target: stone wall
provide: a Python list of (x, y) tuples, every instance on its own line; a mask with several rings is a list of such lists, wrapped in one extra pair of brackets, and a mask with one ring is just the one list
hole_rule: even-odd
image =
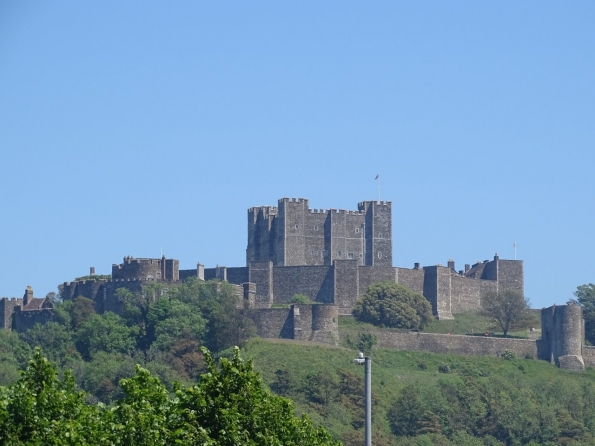
[(479, 280), (467, 278), (458, 274), (451, 273), (451, 283), (452, 287), (451, 298), (451, 310), (453, 314), (468, 312), (475, 312), (479, 310), (481, 306), (481, 288)]
[(375, 283), (386, 281), (399, 282), (398, 277), (398, 269), (391, 267), (376, 267), (378, 266), (371, 267), (366, 266), (358, 268), (359, 281), (358, 292), (359, 296), (363, 296), (366, 292), (369, 286)]
[(23, 332), (32, 328), (36, 324), (45, 324), (45, 323), (57, 320), (57, 315), (53, 309), (45, 309), (25, 311), (21, 311), (21, 307), (15, 307), (13, 318), (12, 330), (19, 332)]
[(233, 284), (240, 285), (244, 283), (249, 282), (249, 267), (231, 267), (227, 269), (227, 281)]
[[(290, 303), (292, 297), (296, 294), (302, 294), (307, 296), (314, 301), (320, 303), (333, 303), (333, 266), (293, 266), (291, 267), (277, 267), (273, 268), (273, 286), (274, 302), (279, 303)], [(251, 278), (250, 282), (254, 282), (251, 268), (250, 276)], [(260, 294), (258, 288), (257, 282), (257, 294)]]
[(582, 354), (583, 360), (585, 366), (595, 367), (595, 347), (593, 346), (583, 346), (582, 350)]
[(250, 312), (251, 316), (257, 327), (257, 335), (263, 338), (278, 338), (293, 339), (293, 320), (289, 317), (293, 317), (288, 308), (271, 308), (269, 309), (257, 309)]
[(2, 298), (0, 301), (0, 328), (8, 329), (12, 329), (12, 316), (14, 312), (16, 307), (19, 307), (23, 305), (23, 299), (15, 298), (7, 299), (9, 298)]
[(249, 282), (254, 283), (256, 287), (255, 304), (256, 307), (264, 307), (262, 308), (270, 307), (273, 302), (274, 296), (273, 292), (274, 288), (273, 275), (273, 264), (270, 260), (265, 262), (251, 262), (249, 269)]
[(306, 266), (331, 265), (334, 260), (356, 260), (363, 265), (392, 266), (392, 220), (391, 203), (371, 201), (359, 203), (357, 211), (330, 209), (309, 209), (309, 200), (301, 198), (283, 198), (278, 201), (278, 207), (265, 206), (249, 208), (248, 213), (248, 245), (246, 250), (247, 264), (257, 261), (271, 260), (275, 266)]
[(179, 281), (179, 261), (175, 259), (167, 259), (163, 256), (161, 259), (145, 258), (135, 258), (127, 256), (124, 260), (122, 264), (112, 264), (112, 279), (129, 280), (156, 280)]
[(584, 364), (582, 356), (584, 333), (584, 322), (582, 316), (582, 308), (578, 305), (565, 305), (557, 306), (556, 305), (541, 310), (542, 338), (545, 348), (541, 359), (548, 360), (562, 368), (577, 370), (584, 370)]
[(503, 260), (497, 259), (498, 269), (498, 286), (499, 290), (506, 290), (510, 289), (519, 291), (524, 295), (524, 266), (523, 261), (511, 260)]
[(257, 309), (252, 311), (251, 315), (257, 327), (257, 334), (263, 338), (281, 338), (324, 343), (334, 345), (338, 344), (338, 307), (333, 305), (296, 305), (286, 308)]
[(401, 268), (395, 268), (397, 272), (397, 282), (406, 286), (418, 293), (423, 294), (424, 278), (424, 270), (418, 267), (413, 269)]
[(468, 355), (479, 355), (498, 356), (507, 350), (513, 351), (517, 357), (524, 357), (528, 355), (534, 358), (538, 358), (538, 352), (536, 342), (532, 340), (510, 339), (492, 337), (457, 335), (449, 335), (413, 332), (401, 332), (373, 331), (378, 340), (378, 347), (415, 351), (424, 351), (436, 353)]

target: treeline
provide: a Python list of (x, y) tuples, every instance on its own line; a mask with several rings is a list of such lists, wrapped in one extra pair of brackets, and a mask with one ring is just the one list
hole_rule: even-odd
[(95, 400), (108, 404), (124, 395), (118, 381), (134, 374), (135, 364), (139, 364), (158, 376), (171, 392), (175, 381), (188, 384), (196, 381), (206, 366), (200, 347), (205, 346), (218, 355), (233, 346), (242, 346), (245, 340), (255, 335), (255, 326), (244, 309), (238, 306), (238, 300), (231, 286), (225, 282), (190, 280), (183, 284), (171, 287), (156, 283), (143, 287), (142, 292), (133, 293), (123, 288), (116, 291), (123, 310), (120, 315), (109, 312), (99, 314), (95, 312), (93, 301), (84, 297), (55, 304), (58, 321), (36, 326), (20, 334), (0, 330), (0, 386), (15, 382), (35, 347), (41, 347), (44, 355), (62, 370), (71, 370), (76, 383)]

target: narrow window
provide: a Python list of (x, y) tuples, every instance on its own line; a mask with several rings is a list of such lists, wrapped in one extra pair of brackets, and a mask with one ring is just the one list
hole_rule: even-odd
[(348, 253), (348, 259), (353, 259), (354, 257), (353, 253)]
[(359, 257), (360, 259), (363, 258), (363, 254), (361, 253), (359, 253)]
[(316, 231), (320, 230), (319, 229), (319, 228), (316, 224), (314, 227), (315, 232)]
[(355, 228), (355, 233), (359, 233), (359, 228)]
[(338, 251), (337, 253), (337, 257), (341, 257), (341, 251)]
[(298, 229), (299, 227), (299, 226), (297, 223), (295, 226), (295, 229)]
[(377, 255), (378, 259), (381, 259), (382, 257), (381, 251), (380, 253), (379, 251)]

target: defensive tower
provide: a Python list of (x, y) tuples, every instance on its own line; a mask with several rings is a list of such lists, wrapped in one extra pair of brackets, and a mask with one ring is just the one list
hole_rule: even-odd
[(332, 265), (334, 260), (356, 260), (359, 266), (392, 266), (392, 237), (391, 202), (366, 201), (359, 203), (357, 212), (340, 209), (310, 209), (308, 200), (303, 198), (283, 198), (278, 201), (278, 207), (265, 206), (249, 208), (248, 213), (248, 243), (246, 251), (247, 266), (252, 262), (272, 261), (275, 267), (284, 266), (303, 266)]

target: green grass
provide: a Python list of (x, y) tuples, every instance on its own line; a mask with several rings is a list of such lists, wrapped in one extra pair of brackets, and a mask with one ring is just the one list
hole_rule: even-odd
[[(461, 335), (471, 333), (480, 336), (487, 331), (492, 336), (498, 336), (503, 334), (500, 328), (494, 325), (494, 323), (488, 318), (479, 314), (470, 312), (468, 313), (453, 314), (454, 320), (434, 320), (423, 329), (423, 332), (430, 333), (446, 334), (448, 333)], [(346, 330), (360, 331), (364, 332), (377, 330), (398, 331), (407, 331), (409, 330), (389, 329), (375, 326), (371, 324), (357, 322), (353, 316), (339, 316), (339, 327)], [(525, 329), (512, 331), (508, 333), (508, 337), (525, 338), (529, 338), (529, 326)], [(541, 314), (539, 310), (533, 310), (534, 320), (531, 324), (538, 329), (535, 336), (539, 339), (541, 322), (540, 320)]]
[[(558, 369), (547, 362), (533, 359), (517, 358), (510, 360), (498, 357), (478, 356), (465, 356), (403, 351), (374, 348), (372, 352), (373, 392), (376, 403), (374, 410), (374, 430), (387, 438), (391, 436), (386, 414), (390, 406), (398, 396), (403, 387), (420, 382), (425, 386), (435, 385), (446, 376), (438, 371), (446, 365), (452, 375), (471, 376), (478, 380), (489, 380), (496, 376), (532, 389), (538, 386), (544, 389), (556, 388), (560, 382), (576, 386), (586, 382), (595, 382), (595, 370), (590, 368), (582, 374)], [(324, 376), (337, 377), (339, 370), (346, 370), (363, 377), (363, 368), (352, 363), (357, 351), (345, 348), (290, 341), (253, 339), (244, 347), (243, 356), (247, 359), (253, 359), (255, 367), (269, 386), (276, 380), (275, 370), (287, 370), (297, 389), (309, 373), (321, 372)], [(339, 439), (353, 428), (344, 421), (344, 410), (336, 404), (332, 410), (322, 413), (297, 394), (291, 394), (298, 413), (307, 413), (315, 422), (324, 426)]]

